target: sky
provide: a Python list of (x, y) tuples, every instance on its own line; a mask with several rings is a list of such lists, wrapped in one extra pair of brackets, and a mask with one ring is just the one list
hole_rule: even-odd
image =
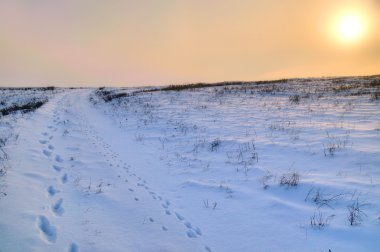
[(129, 86), (174, 84), (198, 82), (241, 81), (302, 77), (343, 76), (380, 74), (380, 0), (226, 0), (120, 0), (68, 0), (62, 1), (40, 0), (0, 0), (0, 86)]

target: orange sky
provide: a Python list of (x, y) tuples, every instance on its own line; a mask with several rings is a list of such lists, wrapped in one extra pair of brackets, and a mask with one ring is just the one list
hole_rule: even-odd
[[(273, 79), (287, 77), (315, 77), (324, 76), (380, 74), (380, 0), (374, 0), (255, 0), (225, 0), (164, 0), (118, 1), (68, 0), (62, 1), (40, 0), (0, 0), (0, 86), (33, 86), (44, 85), (69, 86), (102, 85), (129, 86), (214, 81)], [(363, 22), (363, 33), (354, 41), (344, 41), (339, 36), (337, 28), (339, 17), (348, 11), (358, 13)]]

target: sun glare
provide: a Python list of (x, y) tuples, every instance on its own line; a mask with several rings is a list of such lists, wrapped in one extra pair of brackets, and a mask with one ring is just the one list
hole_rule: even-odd
[(350, 41), (354, 41), (358, 40), (363, 36), (364, 28), (364, 24), (363, 20), (359, 15), (351, 14), (342, 17), (338, 25), (338, 29), (339, 35), (340, 36), (342, 40), (350, 42)]

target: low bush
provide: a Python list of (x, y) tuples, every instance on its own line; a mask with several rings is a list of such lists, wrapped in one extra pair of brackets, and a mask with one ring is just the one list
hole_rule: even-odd
[(371, 99), (370, 97), (371, 101), (376, 101), (380, 100), (380, 92), (373, 92), (375, 93), (371, 93)]
[(221, 144), (221, 140), (218, 138), (214, 139), (211, 143), (211, 147), (210, 145), (211, 148), (211, 151), (217, 151)]
[(25, 113), (31, 112), (37, 109), (47, 102), (47, 100), (42, 100), (40, 101), (32, 101), (25, 104), (15, 104), (11, 106), (1, 109), (0, 110), (0, 114), (1, 116), (5, 116), (15, 112), (18, 111)]
[(300, 177), (300, 175), (296, 172), (295, 171), (293, 172), (283, 174), (280, 178), (280, 184), (281, 186), (296, 187), (299, 185)]
[(299, 104), (300, 102), (300, 95), (291, 95), (290, 97), (289, 95), (289, 100), (291, 104)]

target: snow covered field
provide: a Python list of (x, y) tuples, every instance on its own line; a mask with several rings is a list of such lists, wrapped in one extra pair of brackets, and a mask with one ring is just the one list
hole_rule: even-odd
[[(8, 158), (1, 158), (0, 195), (0, 251), (256, 251), (288, 251), (335, 252), (380, 251), (380, 76), (371, 77), (328, 79), (303, 79), (205, 87), (165, 90), (150, 88), (61, 89), (57, 91), (44, 90), (38, 97), (45, 96), (49, 101), (34, 112), (22, 115), (18, 113), (0, 117), (0, 125), (8, 125), (7, 134), (13, 136), (0, 147)], [(10, 92), (16, 92), (19, 97), (27, 97), (27, 91), (2, 90), (0, 101), (9, 102)]]

